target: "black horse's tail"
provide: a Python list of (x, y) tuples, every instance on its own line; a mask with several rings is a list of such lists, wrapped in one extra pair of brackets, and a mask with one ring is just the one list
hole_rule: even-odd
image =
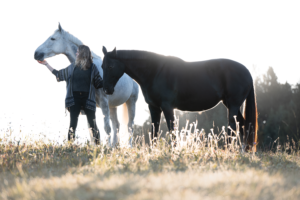
[(253, 151), (256, 152), (257, 136), (258, 125), (257, 118), (257, 110), (256, 99), (254, 90), (254, 86), (252, 86), (252, 88), (246, 99), (246, 101), (244, 111), (245, 126), (246, 134), (246, 141), (248, 142), (248, 146), (247, 149), (252, 150), (250, 149), (252, 148), (249, 149), (249, 147), (253, 146)]

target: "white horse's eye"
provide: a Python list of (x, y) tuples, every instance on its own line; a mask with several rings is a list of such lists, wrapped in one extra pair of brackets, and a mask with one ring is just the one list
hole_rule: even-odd
[(55, 40), (55, 38), (51, 38), (51, 40)]

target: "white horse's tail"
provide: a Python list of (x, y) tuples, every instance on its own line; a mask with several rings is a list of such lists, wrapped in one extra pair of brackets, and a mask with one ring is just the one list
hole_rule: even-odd
[(123, 112), (122, 116), (123, 114), (122, 119), (122, 124), (127, 126), (125, 127), (128, 127), (129, 118), (128, 117), (128, 109), (126, 103), (123, 103), (122, 108), (122, 114)]
[(122, 121), (121, 119), (119, 134), (121, 146), (127, 147), (128, 145), (131, 146), (131, 142), (132, 138), (131, 139), (131, 134), (128, 130), (128, 124), (129, 120), (128, 113), (128, 109), (126, 103), (123, 103), (122, 108)]

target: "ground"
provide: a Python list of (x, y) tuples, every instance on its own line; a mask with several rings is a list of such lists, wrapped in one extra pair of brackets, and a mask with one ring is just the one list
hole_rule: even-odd
[(134, 140), (133, 148), (110, 148), (105, 146), (79, 145), (68, 143), (61, 145), (46, 144), (40, 141), (17, 145), (2, 140), (0, 148), (0, 199), (142, 199), (282, 199), (300, 199), (300, 154), (292, 147), (286, 151), (279, 149), (267, 152), (243, 152), (238, 146), (230, 145), (226, 148), (218, 147), (211, 141), (202, 146), (194, 142), (183, 143), (175, 148), (162, 138), (156, 145), (145, 145), (142, 137)]

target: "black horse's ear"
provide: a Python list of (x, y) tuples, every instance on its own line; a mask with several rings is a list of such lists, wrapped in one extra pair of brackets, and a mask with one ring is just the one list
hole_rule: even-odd
[(107, 50), (105, 46), (103, 46), (102, 50), (104, 55), (108, 54), (107, 53)]
[(62, 32), (62, 28), (60, 24), (60, 22), (58, 28), (60, 32)]
[(112, 52), (111, 51), (112, 55), (113, 56), (117, 56), (116, 48), (116, 46)]

